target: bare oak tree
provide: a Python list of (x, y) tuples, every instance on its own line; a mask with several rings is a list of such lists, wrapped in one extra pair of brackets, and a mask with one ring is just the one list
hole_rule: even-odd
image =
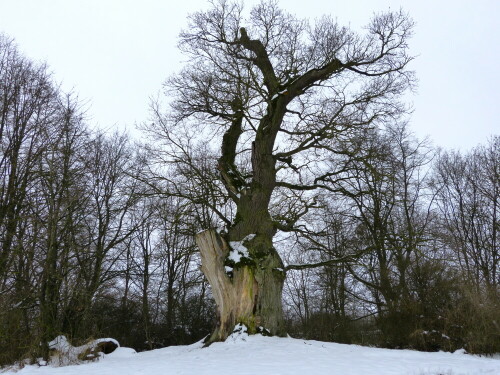
[[(412, 22), (404, 12), (386, 13), (375, 16), (367, 28), (367, 35), (361, 36), (337, 24), (331, 17), (323, 17), (313, 24), (295, 17), (280, 9), (275, 2), (260, 2), (246, 17), (240, 4), (222, 0), (212, 2), (210, 10), (192, 14), (188, 29), (180, 34), (180, 48), (190, 58), (183, 71), (167, 80), (166, 89), (172, 100), (172, 113), (151, 124), (151, 130), (172, 136), (179, 128), (191, 127), (194, 136), (211, 137), (220, 144), (220, 156), (217, 161), (220, 180), (227, 190), (228, 204), (235, 207), (235, 215), (220, 218), (226, 225), (226, 231), (220, 233), (211, 228), (199, 234), (196, 239), (201, 251), (202, 269), (210, 283), (219, 311), (219, 325), (208, 342), (223, 340), (230, 334), (237, 323), (245, 324), (251, 334), (263, 330), (274, 335), (284, 335), (281, 295), (287, 269), (272, 242), (277, 231), (294, 231), (302, 216), (315, 207), (315, 191), (327, 188), (340, 172), (325, 166), (323, 161), (329, 153), (356, 154), (356, 150), (343, 148), (340, 140), (389, 118), (397, 118), (407, 110), (398, 100), (402, 93), (413, 84), (413, 75), (406, 67), (412, 59), (407, 53), (407, 40), (411, 36)], [(189, 161), (180, 157), (175, 161), (189, 166)], [(275, 204), (278, 195), (285, 200)], [(184, 139), (185, 144), (193, 139)]]

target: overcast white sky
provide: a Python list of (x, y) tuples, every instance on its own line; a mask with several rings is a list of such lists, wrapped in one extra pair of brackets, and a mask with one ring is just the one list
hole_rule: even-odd
[[(0, 31), (14, 38), (25, 55), (38, 61), (46, 61), (65, 90), (74, 89), (89, 105), (88, 114), (93, 124), (109, 129), (116, 127), (134, 129), (134, 124), (147, 120), (149, 97), (156, 95), (166, 77), (180, 69), (182, 57), (176, 49), (177, 35), (186, 24), (186, 16), (190, 13), (208, 7), (208, 0), (0, 0)], [(313, 19), (323, 14), (331, 14), (342, 24), (348, 24), (358, 30), (367, 23), (374, 12), (404, 8), (417, 23), (410, 51), (418, 57), (412, 65), (419, 79), (419, 90), (411, 98), (415, 110), (411, 122), (413, 131), (420, 137), (429, 135), (434, 144), (448, 148), (460, 148), (465, 150), (485, 141), (489, 135), (500, 133), (500, 0), (352, 0), (346, 1), (324, 0), (281, 0), (280, 5), (292, 13)], [(248, 7), (256, 1), (245, 1)]]

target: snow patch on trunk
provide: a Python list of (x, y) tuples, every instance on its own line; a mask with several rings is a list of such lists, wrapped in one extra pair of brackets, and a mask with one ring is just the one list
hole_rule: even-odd
[(245, 242), (250, 241), (257, 235), (254, 234), (249, 234), (240, 241), (230, 241), (229, 244), (231, 251), (229, 252), (228, 259), (232, 261), (236, 264), (240, 262), (243, 257), (250, 258), (250, 255), (247, 248), (244, 244)]

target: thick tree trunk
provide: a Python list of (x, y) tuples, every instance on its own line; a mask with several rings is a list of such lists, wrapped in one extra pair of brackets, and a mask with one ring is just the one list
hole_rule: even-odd
[[(195, 239), (201, 251), (202, 269), (212, 288), (212, 292), (218, 308), (218, 325), (206, 344), (225, 340), (233, 331), (236, 324), (240, 323), (246, 325), (249, 333), (262, 333), (281, 336), (285, 335), (282, 308), (282, 290), (285, 277), (282, 261), (276, 251), (272, 248), (272, 242), (263, 235), (248, 236), (243, 241), (231, 242), (233, 248), (218, 234), (213, 230), (208, 230), (198, 234)], [(234, 257), (239, 258), (238, 251), (243, 249), (244, 255), (234, 263)], [(270, 246), (265, 253), (261, 251), (263, 242)]]

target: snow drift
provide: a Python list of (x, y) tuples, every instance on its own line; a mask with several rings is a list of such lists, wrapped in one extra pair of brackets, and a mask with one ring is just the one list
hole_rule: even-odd
[(266, 337), (259, 335), (249, 336), (243, 330), (230, 336), (226, 342), (216, 343), (207, 348), (202, 348), (202, 342), (187, 346), (169, 347), (141, 353), (137, 353), (132, 349), (120, 347), (110, 354), (105, 356), (98, 361), (74, 366), (58, 367), (32, 365), (23, 368), (16, 374), (53, 375), (61, 374), (68, 375), (136, 375), (143, 374), (154, 375), (177, 374), (193, 375), (197, 374), (214, 375), (218, 374), (287, 375), (299, 374), (326, 375), (431, 375), (500, 374), (500, 359), (487, 358), (464, 354), (463, 352), (451, 353), (430, 353), (405, 350), (393, 350), (286, 338)]

